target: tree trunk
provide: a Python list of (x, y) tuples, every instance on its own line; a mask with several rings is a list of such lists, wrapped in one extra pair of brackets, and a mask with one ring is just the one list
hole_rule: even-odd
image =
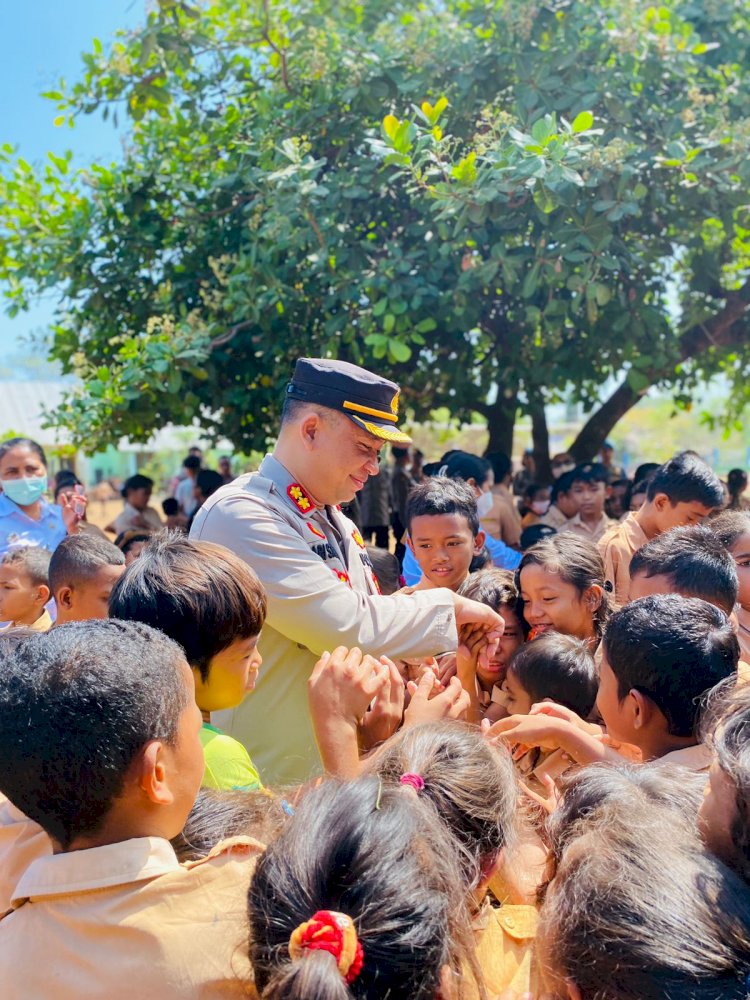
[(507, 398), (499, 391), (497, 401), (482, 411), (487, 419), (489, 435), (489, 440), (486, 453), (502, 452), (509, 456), (512, 454), (514, 426), (517, 408), (517, 394)]
[(529, 410), (532, 421), (532, 438), (533, 452), (536, 472), (535, 477), (537, 482), (546, 485), (552, 483), (552, 477), (550, 459), (549, 436), (544, 403), (541, 395), (535, 395), (530, 400)]
[(647, 390), (639, 393), (634, 391), (625, 380), (601, 407), (591, 415), (579, 433), (569, 450), (578, 463), (593, 461), (610, 433), (619, 421), (645, 394)]

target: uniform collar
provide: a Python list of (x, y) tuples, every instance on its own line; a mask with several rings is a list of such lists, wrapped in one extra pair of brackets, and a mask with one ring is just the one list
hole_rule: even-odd
[(712, 760), (711, 752), (705, 744), (702, 743), (672, 751), (658, 759), (657, 764), (672, 764), (684, 767), (691, 771), (698, 773), (706, 771), (710, 768)]
[(4, 494), (0, 492), (0, 517), (4, 517), (14, 515), (23, 517), (33, 524), (39, 524), (52, 512), (52, 507), (55, 506), (60, 512), (60, 518), (62, 515), (62, 511), (57, 505), (52, 505), (44, 499), (41, 500), (41, 516), (39, 521), (29, 517), (19, 506), (12, 501)]
[(306, 489), (300, 483), (296, 482), (287, 469), (272, 455), (266, 455), (263, 460), (259, 469), (260, 474), (269, 479), (278, 487), (280, 494), (284, 496), (289, 505), (293, 507), (296, 512), (306, 518), (313, 514), (317, 508)]
[(29, 867), (22, 876), (13, 894), (12, 905), (16, 908), (29, 899), (47, 898), (114, 887), (148, 880), (173, 871), (179, 870), (181, 866), (169, 841), (156, 837), (144, 837), (98, 847), (38, 858)]

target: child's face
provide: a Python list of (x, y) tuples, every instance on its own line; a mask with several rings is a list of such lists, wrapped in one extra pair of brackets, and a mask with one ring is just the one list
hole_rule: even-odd
[(257, 647), (258, 636), (236, 640), (210, 660), (208, 678), (205, 682), (201, 679), (199, 671), (194, 671), (197, 703), (202, 712), (211, 712), (232, 708), (240, 704), (246, 695), (254, 689), (262, 659)]
[(602, 482), (578, 480), (571, 485), (571, 492), (577, 500), (580, 514), (584, 518), (602, 517), (606, 495), (606, 485)]
[(652, 501), (655, 515), (655, 521), (660, 533), (664, 533), (676, 527), (699, 524), (711, 513), (713, 508), (707, 507), (697, 501), (679, 502), (673, 505), (666, 494), (657, 494)]
[(496, 684), (501, 684), (505, 678), (508, 664), (513, 654), (524, 643), (524, 637), (521, 622), (515, 611), (504, 604), (499, 610), (505, 622), (505, 629), (502, 637), (499, 642), (495, 659), (489, 665), (489, 669), (477, 664), (477, 678), (484, 689), (489, 690)]
[(743, 608), (750, 610), (750, 532), (741, 536), (735, 541), (730, 550), (735, 561), (739, 583), (738, 602)]
[(507, 671), (501, 692), (501, 702), (509, 714), (528, 715), (534, 702), (531, 697), (520, 684), (512, 669)]
[(100, 567), (92, 578), (61, 590), (57, 602), (65, 621), (80, 621), (96, 619), (106, 619), (108, 615), (108, 604), (112, 590), (125, 569), (124, 565), (108, 565)]
[(466, 516), (455, 514), (423, 515), (412, 519), (408, 544), (426, 578), (436, 587), (446, 587), (455, 591), (466, 579), (473, 556), (483, 549), (485, 535), (481, 531), (474, 538)]
[(575, 636), (582, 639), (590, 639), (595, 633), (593, 614), (596, 609), (596, 595), (586, 591), (582, 593), (572, 584), (566, 582), (556, 573), (536, 564), (529, 564), (521, 570), (520, 581), (524, 618), (537, 634), (554, 631)]
[(737, 790), (733, 782), (720, 766), (717, 760), (713, 761), (709, 773), (709, 780), (704, 791), (704, 797), (698, 813), (698, 828), (702, 839), (709, 851), (731, 865), (734, 861), (736, 852), (732, 835), (732, 827), (737, 815)]
[(41, 588), (33, 584), (28, 574), (19, 565), (0, 565), (0, 621), (8, 621), (32, 624), (41, 614), (45, 600), (42, 599)]

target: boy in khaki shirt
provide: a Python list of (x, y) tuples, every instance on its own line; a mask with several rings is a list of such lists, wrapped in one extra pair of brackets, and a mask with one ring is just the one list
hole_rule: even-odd
[(600, 538), (597, 546), (604, 562), (606, 580), (613, 585), (616, 605), (623, 606), (630, 600), (630, 562), (636, 551), (656, 536), (675, 527), (698, 523), (724, 503), (724, 492), (720, 481), (710, 468), (699, 458), (689, 453), (680, 453), (658, 469), (648, 484), (647, 498), (640, 510), (630, 513), (626, 519), (616, 524)]
[(51, 838), (55, 854), (34, 859), (12, 893), (12, 910), (0, 920), (0, 979), (4, 1000), (100, 1000), (207, 1000), (243, 995), (251, 981), (247, 952), (246, 893), (260, 845), (246, 837), (223, 841), (203, 860), (181, 866), (169, 841), (181, 831), (199, 789), (204, 767), (200, 738), (201, 714), (195, 702), (193, 675), (179, 646), (149, 626), (128, 622), (93, 620), (64, 626), (26, 640), (5, 660), (0, 680), (0, 790)]

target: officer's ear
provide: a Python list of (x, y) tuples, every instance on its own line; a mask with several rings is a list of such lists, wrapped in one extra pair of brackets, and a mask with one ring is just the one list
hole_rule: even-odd
[(314, 447), (320, 432), (322, 421), (321, 415), (311, 410), (303, 418), (299, 426), (302, 439), (306, 447), (310, 448)]

